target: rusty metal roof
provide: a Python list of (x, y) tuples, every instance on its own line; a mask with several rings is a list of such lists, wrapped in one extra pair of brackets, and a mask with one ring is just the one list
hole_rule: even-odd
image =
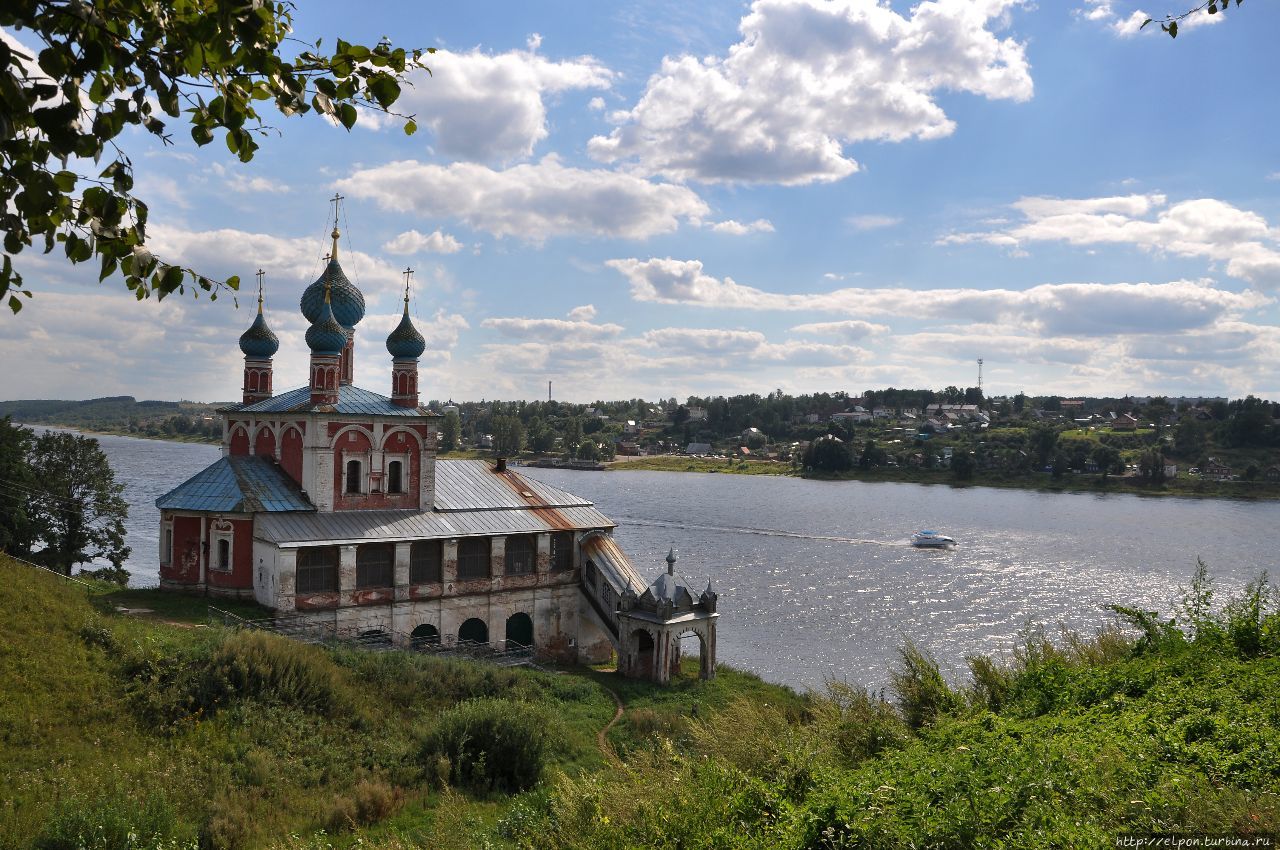
[(314, 512), (315, 508), (302, 493), (297, 484), (273, 462), (257, 456), (231, 456), (221, 458), (177, 487), (156, 500), (156, 506), (163, 510), (183, 510), (209, 512)]
[(570, 529), (578, 530), (612, 528), (616, 525), (592, 506), (557, 508), (560, 524), (549, 523), (541, 511), (527, 509), (491, 509), (471, 511), (427, 512), (396, 510), (368, 511), (339, 511), (330, 513), (290, 514), (275, 513), (258, 516), (256, 526), (256, 535), (281, 546), (296, 546), (320, 542), (338, 544), (377, 540), (386, 541), (534, 533)]
[(223, 408), (224, 412), (252, 413), (306, 412), (406, 417), (436, 417), (440, 415), (426, 408), (407, 408), (396, 405), (386, 396), (351, 385), (341, 385), (338, 392), (338, 402), (333, 405), (312, 404), (310, 387), (303, 387), (273, 396), (267, 399), (248, 405), (240, 404)]
[(646, 584), (626, 554), (611, 536), (603, 535), (592, 535), (583, 541), (581, 548), (583, 558), (591, 560), (617, 593), (621, 593), (623, 589), (629, 588), (638, 595), (644, 594)]
[(580, 507), (592, 506), (590, 501), (509, 470), (497, 473), (488, 462), (479, 460), (439, 460), (436, 464), (436, 488), (435, 507), (437, 511), (461, 511)]

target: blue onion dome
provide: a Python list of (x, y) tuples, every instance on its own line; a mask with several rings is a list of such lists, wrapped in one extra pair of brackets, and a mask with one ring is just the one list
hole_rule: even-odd
[(326, 286), (329, 288), (332, 312), (337, 321), (345, 328), (353, 328), (365, 316), (365, 301), (362, 293), (345, 275), (335, 255), (329, 262), (321, 276), (303, 292), (300, 303), (301, 311), (306, 319), (314, 324), (321, 317)]
[(305, 339), (313, 354), (339, 356), (347, 343), (347, 330), (337, 321), (328, 297), (321, 303), (321, 311), (317, 320), (308, 329), (305, 335)]
[(255, 320), (239, 339), (239, 347), (247, 357), (266, 359), (272, 358), (279, 348), (279, 340), (272, 330), (267, 325), (260, 304), (258, 313)]
[(407, 302), (401, 321), (388, 337), (386, 341), (386, 348), (394, 359), (417, 359), (425, 352), (426, 343), (424, 338), (410, 320)]

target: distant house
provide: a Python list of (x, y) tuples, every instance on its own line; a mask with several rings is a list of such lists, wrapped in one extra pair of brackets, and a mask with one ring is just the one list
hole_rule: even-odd
[(693, 422), (702, 421), (706, 421), (708, 418), (708, 413), (706, 409), (701, 407), (687, 407), (688, 417), (687, 421)]
[(1117, 416), (1111, 424), (1113, 430), (1135, 431), (1138, 425), (1138, 419), (1130, 414), (1124, 413)]
[(626, 420), (624, 427), (624, 433), (631, 434), (637, 433), (640, 429), (635, 420)]
[(1202, 477), (1214, 480), (1229, 480), (1233, 478), (1234, 474), (1231, 467), (1218, 461), (1214, 458), (1210, 458), (1208, 464), (1201, 468), (1201, 473)]
[(1083, 409), (1085, 402), (1081, 399), (1063, 399), (1060, 403), (1061, 408), (1064, 412), (1077, 413)]
[(884, 407), (875, 407), (871, 412), (872, 417), (875, 419), (889, 419), (894, 416), (894, 412), (892, 409)]
[(1262, 480), (1273, 483), (1280, 483), (1280, 466), (1272, 465), (1265, 469), (1262, 474)]
[(690, 442), (685, 449), (685, 454), (690, 455), (706, 455), (711, 453), (711, 446), (709, 443), (695, 442)]
[(843, 424), (855, 424), (870, 421), (872, 417), (870, 413), (860, 408), (854, 410), (832, 414), (830, 418), (830, 422), (837, 422)]
[(1165, 463), (1163, 467), (1163, 474), (1166, 479), (1172, 479), (1177, 477), (1178, 467), (1176, 464)]

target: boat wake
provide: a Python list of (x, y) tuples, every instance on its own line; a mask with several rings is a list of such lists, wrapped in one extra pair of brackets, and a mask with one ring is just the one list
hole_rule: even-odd
[(718, 526), (672, 521), (654, 520), (620, 517), (618, 522), (637, 526), (664, 527), (689, 530), (719, 532), (735, 534), (749, 534), (762, 536), (833, 542), (855, 545), (901, 546), (907, 544), (906, 540), (889, 541), (828, 535), (821, 535), (762, 528)]

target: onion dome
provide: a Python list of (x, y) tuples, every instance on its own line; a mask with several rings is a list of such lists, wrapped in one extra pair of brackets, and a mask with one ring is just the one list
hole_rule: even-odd
[(410, 319), (407, 298), (401, 321), (388, 337), (386, 341), (386, 348), (394, 359), (417, 359), (424, 353), (426, 345), (425, 339), (415, 327)]
[(318, 319), (309, 327), (305, 335), (305, 339), (313, 354), (340, 356), (347, 342), (347, 331), (336, 318), (331, 305), (330, 294), (326, 287)]
[(353, 328), (365, 316), (365, 301), (362, 293), (345, 275), (338, 261), (338, 232), (336, 227), (333, 232), (333, 247), (328, 264), (320, 277), (305, 290), (300, 301), (301, 312), (309, 322), (315, 323), (321, 318), (325, 289), (329, 289), (333, 315), (344, 328)]
[(272, 330), (268, 327), (263, 314), (260, 300), (258, 313), (255, 320), (239, 339), (239, 347), (247, 357), (266, 359), (272, 358), (279, 348), (279, 340)]

